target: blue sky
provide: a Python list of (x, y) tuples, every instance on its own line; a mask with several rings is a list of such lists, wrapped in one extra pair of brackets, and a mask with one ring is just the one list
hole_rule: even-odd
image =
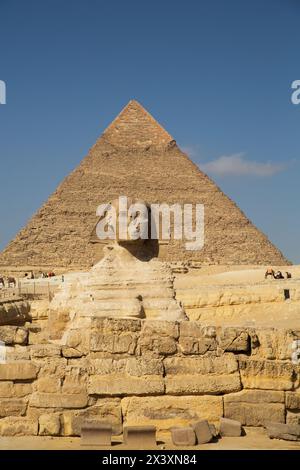
[(81, 160), (107, 125), (130, 99), (136, 98), (161, 122), (200, 167), (209, 173), (217, 183), (293, 262), (300, 263), (299, 171), (300, 155), (300, 107), (291, 103), (291, 83), (300, 78), (299, 46), (300, 42), (300, 2), (296, 0), (110, 0), (66, 1), (52, 0), (0, 0), (0, 79), (7, 85), (7, 104), (0, 106), (0, 250), (8, 242), (55, 189), (57, 185)]

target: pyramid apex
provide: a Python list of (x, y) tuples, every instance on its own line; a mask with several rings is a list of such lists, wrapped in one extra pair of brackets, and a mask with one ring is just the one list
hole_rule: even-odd
[(133, 148), (167, 147), (170, 142), (174, 140), (173, 138), (137, 100), (131, 99), (118, 115), (107, 128), (101, 137), (114, 146), (135, 149)]

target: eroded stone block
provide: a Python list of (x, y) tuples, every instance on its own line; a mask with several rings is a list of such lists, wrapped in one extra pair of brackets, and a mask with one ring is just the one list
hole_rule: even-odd
[(226, 418), (220, 418), (220, 435), (223, 437), (237, 437), (241, 436), (242, 428), (241, 422), (234, 420)]
[(88, 402), (88, 398), (86, 393), (74, 394), (50, 393), (44, 393), (36, 392), (31, 395), (29, 403), (31, 407), (42, 408), (67, 408), (65, 409), (74, 408), (84, 408)]
[(242, 383), (244, 388), (253, 389), (284, 390), (292, 390), (294, 387), (297, 379), (294, 367), (290, 362), (276, 361), (250, 360), (239, 360)]
[(121, 400), (122, 412), (125, 425), (154, 424), (160, 431), (168, 430), (173, 427), (187, 426), (202, 419), (206, 419), (210, 422), (217, 423), (223, 414), (223, 408), (222, 397), (207, 395), (202, 396), (179, 396), (149, 397), (126, 397)]
[(213, 436), (211, 428), (207, 420), (200, 420), (193, 424), (192, 426), (195, 432), (198, 444), (204, 444), (209, 442), (212, 440)]
[(61, 426), (60, 414), (42, 414), (39, 418), (39, 435), (46, 436), (60, 436)]
[(243, 390), (237, 393), (224, 396), (224, 416), (227, 418), (239, 421), (244, 425), (249, 426), (262, 426), (269, 420), (271, 415), (276, 421), (283, 423), (285, 422), (284, 392), (261, 390)]
[(38, 434), (38, 420), (30, 419), (26, 418), (12, 417), (8, 417), (0, 420), (0, 436), (34, 436)]
[(37, 377), (38, 369), (36, 366), (29, 361), (23, 361), (25, 362), (19, 361), (21, 362), (15, 362), (4, 364), (0, 364), (0, 380), (6, 380), (10, 381), (21, 380), (32, 380)]
[(108, 399), (106, 398), (100, 398), (95, 405), (81, 411), (77, 410), (75, 411), (67, 411), (63, 413), (64, 436), (80, 436), (81, 426), (85, 420), (93, 420), (106, 422), (112, 424), (112, 433), (118, 435), (122, 433), (122, 423), (121, 400), (117, 398)]
[(177, 446), (194, 446), (196, 443), (196, 435), (194, 430), (190, 427), (183, 427), (181, 428), (175, 427), (171, 429), (171, 435), (173, 444)]
[(268, 434), (271, 439), (275, 438), (276, 439), (281, 439), (285, 440), (296, 441), (300, 440), (300, 426), (295, 424), (285, 424), (274, 422), (268, 422), (266, 425), (266, 429)]

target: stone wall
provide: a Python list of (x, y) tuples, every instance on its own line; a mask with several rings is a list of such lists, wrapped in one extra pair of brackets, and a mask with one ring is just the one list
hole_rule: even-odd
[(0, 435), (57, 435), (68, 436), (79, 435), (83, 419), (104, 419), (112, 422), (116, 434), (121, 432), (123, 424), (155, 424), (159, 430), (166, 430), (175, 425), (184, 425), (203, 417), (216, 424), (221, 416), (237, 419), (247, 426), (261, 426), (269, 419), (282, 423), (300, 423), (300, 366), (293, 364), (291, 358), (293, 341), (300, 338), (300, 331), (223, 327), (204, 327), (198, 322), (170, 322), (133, 319), (118, 319), (94, 318), (89, 329), (71, 330), (64, 346), (48, 342), (37, 344), (37, 335), (33, 328), (28, 329), (15, 326), (0, 327), (0, 340), (6, 343), (6, 363), (0, 364)]

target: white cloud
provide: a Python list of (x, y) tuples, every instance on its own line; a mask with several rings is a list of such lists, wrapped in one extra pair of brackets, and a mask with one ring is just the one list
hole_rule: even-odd
[(200, 165), (201, 170), (213, 175), (222, 176), (246, 176), (267, 177), (272, 176), (284, 170), (285, 166), (283, 165), (270, 162), (263, 163), (254, 161), (247, 160), (242, 152), (241, 153), (220, 157), (215, 160)]

